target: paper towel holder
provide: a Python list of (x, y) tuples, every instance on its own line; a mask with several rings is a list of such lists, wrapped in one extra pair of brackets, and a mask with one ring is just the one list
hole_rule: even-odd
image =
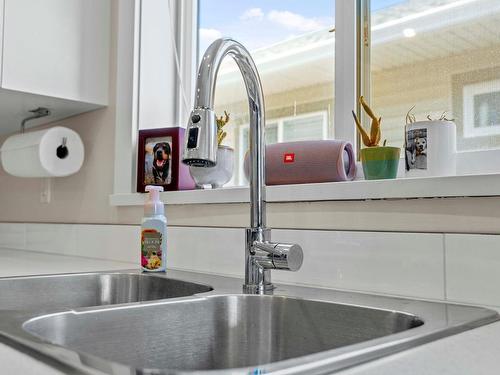
[(44, 117), (49, 116), (51, 115), (51, 111), (48, 108), (44, 107), (38, 107), (38, 108), (28, 111), (34, 114), (32, 115), (27, 117), (22, 120), (21, 125), (21, 133), (25, 133), (26, 123), (29, 121), (40, 118)]
[(57, 147), (56, 152), (56, 154), (59, 159), (63, 159), (67, 157), (69, 152), (68, 149), (66, 145), (67, 141), (67, 137), (63, 137), (62, 140), (61, 145)]

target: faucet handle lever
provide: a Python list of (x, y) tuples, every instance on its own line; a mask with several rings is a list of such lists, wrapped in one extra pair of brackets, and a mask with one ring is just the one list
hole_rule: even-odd
[(254, 247), (269, 254), (272, 260), (273, 268), (283, 270), (297, 271), (301, 268), (303, 261), (303, 252), (301, 246), (297, 244), (283, 243), (263, 242), (255, 241)]

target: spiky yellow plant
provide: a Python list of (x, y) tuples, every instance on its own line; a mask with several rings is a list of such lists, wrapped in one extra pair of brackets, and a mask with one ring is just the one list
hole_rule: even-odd
[(222, 142), (228, 134), (223, 130), (225, 124), (226, 126), (230, 119), (230, 114), (228, 114), (225, 110), (224, 112), (224, 116), (221, 116), (216, 118), (217, 130), (217, 135), (218, 145), (220, 146)]
[[(382, 118), (377, 116), (369, 106), (362, 95), (359, 100), (362, 107), (367, 114), (371, 119), (371, 126), (370, 133), (367, 132), (356, 115), (354, 111), (352, 111), (353, 116), (356, 124), (357, 129), (361, 136), (363, 142), (366, 147), (378, 147), (381, 139), (381, 124)], [(384, 140), (384, 145), (386, 143)]]

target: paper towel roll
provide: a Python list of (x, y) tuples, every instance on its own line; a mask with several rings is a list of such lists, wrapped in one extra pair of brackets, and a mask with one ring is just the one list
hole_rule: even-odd
[[(48, 129), (21, 134), (17, 134), (10, 137), (4, 142), (0, 151), (1, 155), (2, 166), (6, 172), (12, 175), (20, 177), (59, 177), (68, 176), (79, 171), (84, 161), (84, 147), (80, 136), (73, 130), (63, 127), (53, 127)], [(65, 148), (63, 144), (65, 141)]]

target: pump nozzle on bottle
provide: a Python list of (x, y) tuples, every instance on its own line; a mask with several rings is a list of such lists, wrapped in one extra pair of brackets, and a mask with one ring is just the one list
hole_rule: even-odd
[(149, 192), (148, 197), (145, 203), (144, 209), (145, 215), (164, 215), (164, 203), (160, 199), (160, 192), (164, 191), (163, 187), (159, 186), (149, 185), (145, 189), (146, 192)]

